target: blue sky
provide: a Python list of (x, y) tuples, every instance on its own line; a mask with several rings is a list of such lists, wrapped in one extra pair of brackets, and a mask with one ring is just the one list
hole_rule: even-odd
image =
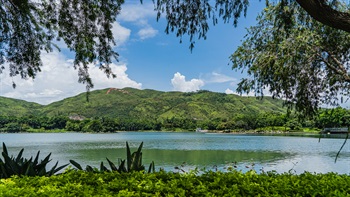
[[(185, 92), (201, 90), (207, 90), (218, 92), (234, 93), (238, 82), (246, 74), (231, 69), (229, 57), (240, 44), (246, 32), (245, 28), (255, 24), (256, 15), (264, 8), (264, 2), (252, 1), (246, 18), (242, 17), (236, 28), (231, 24), (224, 24), (221, 20), (217, 26), (211, 26), (206, 39), (197, 40), (192, 53), (189, 49), (189, 38), (184, 36), (182, 44), (174, 34), (164, 34), (166, 23), (163, 17), (158, 23), (153, 9), (153, 4), (140, 4), (138, 0), (128, 2), (122, 7), (122, 11), (114, 25), (113, 32), (118, 45), (115, 49), (120, 54), (119, 61), (112, 64), (113, 71), (117, 74), (117, 79), (109, 79), (97, 68), (92, 65), (90, 71), (95, 87), (94, 89), (132, 87), (142, 89), (153, 89), (163, 91), (181, 91)], [(22, 80), (18, 77), (10, 78), (6, 72), (0, 75), (0, 96), (15, 98), (46, 104), (79, 94), (85, 91), (85, 86), (78, 83), (77, 71), (72, 68), (72, 59), (74, 55), (66, 49), (64, 43), (58, 43), (62, 50), (61, 52), (55, 51), (51, 53), (42, 52), (43, 69), (35, 79)], [(11, 88), (13, 80), (17, 85), (16, 89)]]

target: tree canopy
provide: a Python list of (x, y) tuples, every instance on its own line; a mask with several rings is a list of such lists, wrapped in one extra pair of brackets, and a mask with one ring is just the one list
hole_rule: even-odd
[[(230, 57), (233, 69), (240, 70), (246, 70), (249, 76), (240, 82), (237, 90), (242, 93), (253, 90), (258, 95), (263, 96), (263, 90), (267, 88), (274, 97), (285, 99), (286, 103), (290, 108), (295, 107), (297, 111), (306, 116), (313, 116), (322, 104), (334, 105), (344, 101), (343, 98), (348, 99), (350, 78), (349, 71), (349, 47), (350, 29), (348, 25), (350, 20), (349, 7), (343, 1), (329, 0), (311, 0), (307, 1), (299, 0), (294, 1), (290, 0), (271, 1), (267, 0), (266, 7), (258, 17), (256, 26), (250, 28), (241, 46)], [(205, 36), (209, 26), (208, 22), (211, 18), (215, 26), (220, 17), (225, 22), (232, 21), (233, 25), (237, 25), (237, 20), (242, 14), (246, 15), (250, 1), (246, 0), (224, 1), (215, 1), (215, 6), (211, 6), (211, 1), (176, 1), (157, 1), (157, 8), (159, 16), (165, 10), (168, 25), (165, 32), (176, 32), (177, 36), (181, 37), (187, 33), (190, 37), (191, 44), (189, 48), (193, 49), (193, 36), (197, 33), (199, 39)]]
[[(153, 1), (155, 4), (155, 8), (158, 12), (158, 20), (162, 14), (165, 14), (167, 22), (166, 33), (175, 32), (178, 37), (182, 38), (183, 35), (189, 35), (191, 44), (190, 47), (192, 49), (194, 45), (194, 36), (197, 35), (199, 40), (201, 38), (206, 38), (206, 34), (209, 29), (209, 23), (217, 24), (220, 19), (227, 23), (232, 23), (235, 27), (238, 23), (238, 20), (243, 13), (245, 17), (250, 3), (254, 3), (254, 1), (244, 0), (217, 0), (213, 1), (205, 0), (159, 0)], [(306, 11), (307, 14), (323, 24), (328, 26), (348, 32), (350, 32), (350, 16), (349, 9), (339, 9), (338, 5), (343, 4), (343, 0), (276, 0), (265, 0), (267, 6), (272, 3), (275, 3), (283, 5), (287, 7), (298, 7)], [(288, 25), (293, 14), (290, 10), (286, 10), (281, 5), (275, 13), (280, 22), (273, 25)]]
[[(340, 90), (342, 94), (347, 95), (347, 88), (350, 77), (347, 73), (348, 49), (348, 36), (346, 32), (350, 32), (350, 15), (348, 6), (344, 5), (341, 0), (284, 0), (274, 1), (266, 0), (266, 8), (258, 20), (258, 25), (249, 30), (247, 39), (239, 49), (231, 56), (234, 68), (248, 68), (248, 73), (254, 76), (253, 80), (244, 80), (240, 85), (240, 90), (254, 89), (259, 91), (262, 87), (269, 87), (275, 97), (285, 97), (289, 103), (296, 102), (298, 110), (312, 114), (320, 103), (329, 103), (334, 102)], [(79, 82), (86, 84), (87, 90), (94, 87), (88, 72), (89, 65), (97, 65), (109, 77), (115, 77), (109, 66), (114, 60), (118, 60), (118, 54), (114, 49), (115, 41), (111, 30), (113, 24), (122, 8), (124, 0), (46, 0), (36, 1), (0, 0), (0, 72), (7, 68), (10, 72), (10, 76), (20, 75), (23, 79), (34, 78), (41, 69), (42, 64), (40, 56), (42, 51), (51, 52), (56, 46), (55, 41), (63, 41), (71, 51), (75, 52), (74, 67), (78, 70)], [(206, 38), (210, 23), (217, 24), (219, 20), (237, 25), (240, 17), (247, 14), (247, 10), (253, 1), (245, 0), (218, 0), (214, 1), (204, 0), (153, 0), (158, 19), (164, 14), (167, 21), (166, 33), (174, 32), (182, 40), (183, 35), (189, 35), (191, 50), (196, 39)]]
[[(263, 89), (268, 89), (273, 96), (285, 99), (287, 104), (295, 105), (297, 110), (301, 112), (305, 115), (313, 115), (317, 109), (322, 104), (326, 104), (335, 105), (340, 102), (343, 102), (343, 98), (348, 98), (349, 94), (350, 77), (349, 72), (350, 67), (349, 63), (350, 53), (350, 34), (346, 32), (326, 26), (316, 21), (312, 18), (302, 9), (295, 5), (288, 6), (278, 3), (279, 4), (267, 6), (257, 19), (259, 24), (250, 28), (243, 43), (231, 56), (232, 64), (234, 69), (246, 69), (249, 77), (242, 79), (238, 87), (239, 92), (254, 90), (259, 95), (263, 95)], [(275, 26), (281, 21), (276, 13), (282, 9), (291, 13), (290, 21), (287, 26), (283, 25)]]
[(5, 68), (5, 62), (7, 62), (10, 76), (20, 75), (24, 79), (31, 78), (35, 78), (36, 74), (41, 71), (40, 67), (42, 66), (40, 55), (41, 51), (51, 52), (54, 47), (58, 48), (53, 42), (62, 40), (70, 50), (75, 52), (74, 68), (78, 69), (79, 82), (86, 83), (87, 90), (93, 86), (88, 70), (89, 64), (94, 63), (99, 65), (100, 69), (104, 71), (108, 77), (115, 77), (110, 68), (109, 65), (113, 60), (118, 58), (118, 54), (113, 49), (115, 42), (111, 29), (112, 25), (120, 11), (124, 0), (77, 0), (73, 1), (67, 0), (50, 0), (34, 1), (0, 0), (0, 74)]

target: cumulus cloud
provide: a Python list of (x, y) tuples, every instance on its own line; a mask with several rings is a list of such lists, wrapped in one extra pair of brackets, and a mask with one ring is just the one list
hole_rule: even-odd
[(205, 82), (199, 79), (191, 79), (190, 81), (186, 81), (185, 76), (178, 72), (176, 74), (175, 72), (173, 79), (172, 77), (171, 82), (175, 91), (187, 92), (196, 91), (200, 89), (200, 87), (204, 86)]
[(155, 29), (149, 26), (150, 27), (146, 27), (142, 29), (138, 32), (138, 35), (140, 38), (142, 40), (156, 36), (158, 32), (159, 31)]
[(114, 22), (113, 25), (112, 32), (116, 42), (117, 47), (118, 46), (122, 45), (129, 39), (131, 32), (131, 30), (122, 26), (117, 22)]
[(158, 31), (151, 26), (148, 21), (148, 18), (152, 17), (155, 18), (156, 14), (152, 3), (150, 3), (142, 5), (138, 3), (137, 4), (133, 3), (135, 4), (127, 4), (123, 6), (121, 13), (118, 17), (118, 20), (121, 21), (132, 23), (137, 25), (140, 29), (137, 33), (138, 37), (142, 40), (146, 39), (151, 38), (157, 35)]
[(156, 16), (156, 12), (154, 10), (153, 4), (151, 3), (140, 5), (142, 4), (138, 3), (136, 4), (127, 4), (123, 5), (120, 15), (118, 16), (118, 20), (120, 20), (128, 22), (144, 22), (144, 19), (150, 17), (154, 17)]
[(228, 88), (225, 90), (226, 95), (227, 94), (236, 94), (234, 91)]
[[(42, 104), (46, 104), (79, 94), (85, 91), (85, 85), (78, 83), (78, 78), (77, 71), (73, 67), (72, 60), (68, 60), (61, 54), (57, 52), (53, 52), (51, 53), (42, 53), (42, 59), (43, 63), (42, 72), (38, 73), (34, 80), (30, 79), (26, 80), (21, 79), (18, 77), (11, 78), (6, 72), (0, 75), (1, 79), (0, 88), (1, 97), (2, 96), (20, 99), (36, 102)], [(132, 87), (140, 89), (142, 88), (142, 84), (130, 79), (126, 72), (128, 67), (124, 64), (111, 64), (112, 71), (117, 75), (117, 78), (107, 78), (106, 75), (97, 67), (91, 64), (89, 71), (94, 84), (94, 89), (99, 89), (111, 87), (117, 88)], [(14, 81), (17, 85), (15, 89), (12, 88), (12, 81)]]

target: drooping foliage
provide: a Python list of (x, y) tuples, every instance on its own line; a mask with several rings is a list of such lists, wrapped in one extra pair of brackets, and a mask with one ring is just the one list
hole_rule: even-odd
[[(118, 58), (118, 54), (113, 48), (115, 43), (112, 31), (113, 24), (122, 7), (124, 0), (57, 0), (44, 0), (40, 1), (28, 0), (24, 1), (0, 0), (0, 73), (5, 69), (9, 70), (10, 76), (18, 75), (25, 79), (34, 77), (42, 70), (41, 51), (51, 52), (54, 48), (58, 48), (55, 44), (55, 40), (64, 42), (70, 50), (75, 53), (74, 66), (78, 70), (79, 82), (85, 83), (88, 91), (93, 85), (88, 70), (89, 66), (98, 66), (109, 77), (115, 77), (109, 65), (113, 60)], [(183, 36), (188, 35), (190, 39), (190, 49), (194, 47), (195, 39), (205, 38), (211, 24), (217, 24), (219, 20), (237, 25), (239, 17), (246, 15), (249, 4), (256, 2), (247, 0), (218, 0), (214, 1), (204, 0), (153, 0), (154, 6), (157, 13), (157, 20), (164, 14), (167, 21), (166, 33), (175, 32), (182, 42)], [(337, 9), (334, 5), (339, 4), (340, 0), (296, 0), (305, 11), (319, 21), (335, 28), (350, 32), (350, 13)], [(276, 13), (282, 24), (289, 25), (293, 13), (287, 13), (282, 10)], [(277, 1), (288, 6), (293, 6), (296, 1), (288, 0)], [(267, 0), (266, 2), (276, 2)], [(16, 86), (14, 81), (12, 86)]]
[(246, 16), (247, 9), (249, 5), (249, 0), (244, 0), (226, 1), (218, 0), (214, 3), (208, 0), (190, 0), (176, 1), (160, 0), (155, 3), (156, 10), (158, 10), (157, 19), (160, 19), (161, 15), (165, 14), (167, 25), (165, 31), (167, 33), (175, 32), (176, 36), (180, 38), (180, 42), (182, 42), (182, 38), (184, 35), (188, 35), (190, 39), (190, 49), (192, 50), (194, 47), (196, 37), (197, 35), (199, 40), (200, 38), (206, 39), (206, 35), (209, 29), (210, 24), (217, 24), (220, 18), (222, 18), (224, 22), (228, 22), (233, 21), (232, 23), (236, 26), (240, 17), (242, 13)]
[[(263, 95), (263, 90), (267, 88), (274, 97), (285, 99), (285, 102), (290, 108), (295, 106), (296, 110), (307, 116), (315, 115), (316, 111), (322, 104), (331, 105), (336, 105), (349, 96), (349, 92), (350, 75), (348, 74), (350, 67), (349, 63), (350, 47), (350, 34), (340, 30), (335, 29), (325, 26), (311, 18), (306, 12), (294, 3), (287, 5), (280, 3), (266, 7), (257, 19), (259, 24), (248, 29), (248, 32), (242, 44), (231, 56), (232, 65), (233, 69), (246, 70), (248, 74), (247, 78), (242, 79), (238, 87), (238, 92), (246, 92), (254, 90), (257, 95)], [(284, 15), (289, 16), (290, 23), (281, 23), (279, 15)]]
[(53, 41), (62, 41), (67, 45), (68, 49), (75, 52), (74, 68), (78, 69), (79, 82), (85, 83), (88, 90), (93, 87), (91, 79), (88, 72), (89, 64), (97, 63), (100, 69), (104, 71), (108, 77), (115, 77), (108, 65), (119, 56), (113, 49), (115, 42), (112, 31), (113, 25), (124, 1), (122, 0), (97, 0), (86, 1), (80, 0), (75, 1), (65, 0), (22, 1), (0, 0), (0, 73), (5, 69), (10, 70), (10, 76), (20, 75), (24, 79), (31, 78), (35, 78), (36, 74), (41, 71), (42, 64), (40, 55), (42, 51), (51, 52), (56, 46)]

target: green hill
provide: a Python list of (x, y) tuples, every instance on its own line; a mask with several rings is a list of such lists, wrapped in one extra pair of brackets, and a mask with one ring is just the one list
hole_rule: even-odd
[(60, 115), (67, 115), (78, 114), (87, 117), (100, 117), (104, 116), (113, 117), (117, 117), (121, 119), (136, 119), (134, 118), (145, 119), (170, 118), (175, 117), (179, 118), (208, 120), (218, 118), (228, 118), (240, 114), (246, 114), (272, 111), (277, 112), (285, 112), (281, 100), (277, 100), (267, 97), (263, 99), (258, 99), (254, 97), (243, 97), (236, 95), (228, 95), (224, 93), (218, 93), (206, 91), (201, 91), (188, 93), (176, 92), (164, 92), (152, 90), (140, 90), (131, 88), (117, 89), (111, 89), (95, 90), (90, 93), (89, 102), (87, 102), (85, 93), (56, 102), (40, 108), (40, 114), (49, 116)]
[(40, 110), (43, 106), (39, 104), (33, 102), (29, 102), (21, 100), (3, 97), (0, 97), (0, 116), (18, 116), (31, 115), (35, 115), (39, 113), (39, 108)]
[(46, 105), (42, 105), (35, 103), (15, 99), (0, 97), (0, 115), (17, 116), (31, 115), (52, 116), (60, 115), (67, 116), (74, 114), (81, 115), (87, 117), (116, 117), (120, 119), (157, 119), (176, 118), (204, 120), (210, 120), (218, 118), (229, 118), (241, 114), (247, 114), (265, 112), (285, 112), (285, 108), (282, 107), (282, 101), (266, 97), (263, 99), (258, 99), (254, 97), (244, 97), (236, 95), (228, 95), (224, 93), (218, 93), (207, 91), (201, 91), (188, 93), (178, 92), (165, 92), (147, 89), (143, 90), (130, 88), (118, 89), (111, 88), (111, 89), (96, 90), (89, 93), (89, 102), (87, 102), (85, 93)]

